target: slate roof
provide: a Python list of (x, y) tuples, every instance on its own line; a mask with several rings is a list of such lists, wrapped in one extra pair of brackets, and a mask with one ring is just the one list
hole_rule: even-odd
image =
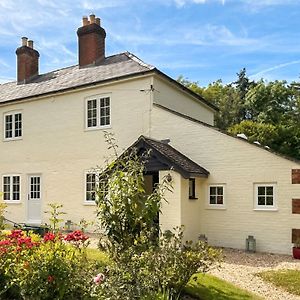
[(40, 75), (35, 78), (29, 83), (16, 85), (18, 84), (15, 82), (11, 82), (0, 85), (0, 103), (19, 100), (41, 95), (62, 91), (82, 86), (94, 84), (96, 83), (130, 75), (146, 72), (155, 69), (153, 66), (145, 63), (129, 52), (123, 53), (107, 57), (100, 65), (82, 68), (77, 65), (61, 69)]
[(57, 70), (37, 76), (28, 83), (18, 85), (16, 81), (2, 84), (0, 84), (0, 103), (12, 102), (45, 95), (57, 93), (82, 87), (89, 86), (110, 81), (115, 81), (119, 79), (144, 74), (148, 72), (153, 72), (163, 77), (180, 88), (211, 108), (215, 111), (219, 109), (213, 104), (179, 83), (154, 67), (154, 66), (147, 64), (133, 54), (128, 52), (122, 53), (107, 57), (100, 65), (81, 68), (77, 65)]
[(140, 136), (138, 140), (131, 146), (127, 150), (127, 151), (134, 147), (138, 150), (142, 149), (147, 150), (151, 149), (150, 156), (156, 156), (154, 157), (162, 162), (162, 163), (167, 165), (169, 169), (173, 169), (181, 174), (184, 178), (195, 177), (208, 177), (209, 173), (206, 169), (202, 167), (177, 150), (167, 143), (143, 136)]

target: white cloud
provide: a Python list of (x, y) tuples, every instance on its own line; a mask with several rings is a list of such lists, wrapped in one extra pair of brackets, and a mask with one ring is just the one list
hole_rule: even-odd
[(203, 4), (211, 2), (221, 3), (223, 5), (225, 4), (225, 0), (173, 0), (175, 3), (178, 8), (179, 6), (179, 8), (184, 6), (188, 4)]
[(268, 68), (260, 71), (256, 73), (249, 76), (252, 79), (259, 79), (263, 77), (262, 75), (264, 75), (272, 72), (273, 71), (287, 67), (293, 65), (300, 64), (300, 60), (295, 60), (286, 63), (282, 63)]

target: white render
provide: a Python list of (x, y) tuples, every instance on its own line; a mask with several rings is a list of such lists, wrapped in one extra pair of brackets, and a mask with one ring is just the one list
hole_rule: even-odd
[[(85, 125), (86, 111), (86, 98), (95, 95), (111, 95), (111, 126), (105, 130), (114, 133), (121, 149), (126, 149), (142, 135), (160, 140), (169, 138), (173, 147), (210, 172), (209, 178), (196, 178), (196, 200), (190, 200), (188, 196), (188, 180), (175, 171), (171, 171), (175, 191), (166, 195), (169, 203), (164, 203), (160, 221), (163, 229), (171, 229), (175, 226), (186, 225), (186, 239), (197, 239), (200, 234), (205, 234), (212, 245), (245, 249), (245, 240), (248, 235), (254, 235), (257, 241), (257, 250), (281, 253), (291, 253), (291, 228), (300, 228), (300, 216), (291, 214), (291, 198), (300, 198), (300, 185), (291, 184), (291, 170), (300, 168), (299, 164), (278, 156), (245, 141), (224, 134), (199, 122), (187, 119), (163, 108), (163, 106), (208, 124), (213, 125), (213, 110), (172, 83), (155, 74), (147, 74), (116, 81), (112, 83), (102, 84), (29, 100), (0, 105), (0, 113), (3, 119), (5, 113), (12, 111), (21, 111), (23, 118), (23, 139), (12, 141), (6, 141), (2, 138), (0, 150), (0, 164), (1, 176), (8, 174), (19, 174), (21, 178), (21, 201), (8, 201), (7, 218), (17, 222), (27, 222), (28, 175), (41, 174), (42, 182), (42, 211), (48, 210), (47, 203), (62, 203), (67, 214), (65, 218), (77, 223), (83, 217), (88, 220), (95, 220), (95, 205), (84, 202), (85, 184), (84, 179), (85, 173), (98, 165), (102, 165), (108, 153), (102, 129), (87, 129)], [(272, 211), (259, 211), (254, 209), (254, 187), (256, 183), (276, 183), (277, 209)], [(208, 206), (208, 184), (222, 184), (225, 188), (225, 208), (215, 209)], [(47, 222), (47, 216), (42, 213), (42, 223)], [(0, 132), (4, 132), (3, 121), (0, 124)], [(160, 178), (168, 172), (160, 171)], [(154, 91), (150, 89), (152, 84)]]

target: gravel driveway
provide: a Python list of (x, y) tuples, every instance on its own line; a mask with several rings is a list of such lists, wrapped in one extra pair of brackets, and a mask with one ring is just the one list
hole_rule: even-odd
[(267, 270), (290, 269), (300, 269), (300, 260), (293, 259), (292, 256), (263, 253), (245, 253), (244, 251), (231, 249), (223, 249), (224, 261), (219, 270), (212, 270), (210, 273), (218, 277), (228, 281), (242, 288), (258, 294), (266, 299), (283, 300), (293, 300), (300, 299), (300, 296), (295, 296), (280, 289), (271, 284), (264, 281), (254, 274)]

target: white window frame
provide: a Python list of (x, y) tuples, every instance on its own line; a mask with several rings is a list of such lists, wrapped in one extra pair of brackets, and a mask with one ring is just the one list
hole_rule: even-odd
[[(276, 211), (278, 210), (277, 203), (277, 184), (275, 183), (254, 183), (254, 210), (271, 211)], [(261, 187), (273, 187), (273, 205), (258, 205), (258, 188)]]
[[(24, 135), (23, 128), (23, 112), (19, 110), (15, 110), (17, 111), (10, 111), (3, 114), (3, 139), (4, 141), (19, 140), (23, 138), (23, 133)], [(12, 117), (12, 137), (6, 137), (6, 117), (11, 115)], [(15, 128), (16, 122), (15, 117), (17, 114), (21, 114), (21, 136), (15, 136)]]
[(94, 206), (96, 205), (97, 195), (96, 193), (95, 197), (96, 201), (91, 200), (87, 200), (86, 196), (87, 194), (87, 175), (94, 174), (96, 177), (96, 190), (99, 185), (99, 173), (98, 173), (94, 171), (85, 171), (84, 174), (84, 205), (90, 205)]
[[(100, 95), (96, 95), (90, 96), (85, 98), (85, 130), (91, 130), (104, 129), (111, 128), (112, 120), (112, 107), (111, 102), (112, 104), (112, 100), (111, 94), (98, 94)], [(109, 124), (103, 125), (101, 125), (101, 112), (100, 114), (101, 107), (100, 102), (101, 104), (101, 99), (105, 99), (103, 98), (109, 98)], [(89, 127), (88, 124), (88, 102), (94, 100), (96, 100), (96, 126), (93, 126)]]
[[(208, 186), (207, 193), (208, 197), (207, 198), (207, 208), (212, 209), (226, 209), (226, 185), (224, 184), (209, 184)], [(223, 204), (211, 204), (210, 201), (210, 188), (213, 187), (222, 187), (223, 189)]]
[[(3, 174), (2, 177), (2, 187), (1, 185), (2, 193), (3, 193), (2, 198), (5, 203), (12, 204), (16, 204), (21, 203), (21, 196), (22, 198), (21, 189), (21, 175), (19, 174)], [(13, 177), (19, 177), (19, 199), (17, 200), (13, 200)], [(10, 200), (4, 200), (4, 177), (10, 177), (10, 190), (9, 192), (10, 196)]]

